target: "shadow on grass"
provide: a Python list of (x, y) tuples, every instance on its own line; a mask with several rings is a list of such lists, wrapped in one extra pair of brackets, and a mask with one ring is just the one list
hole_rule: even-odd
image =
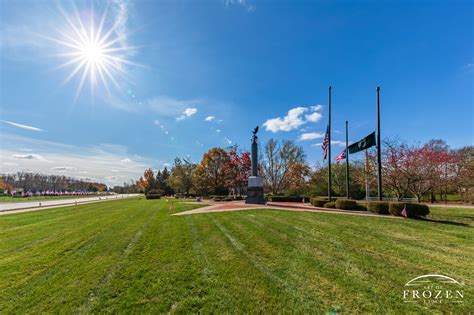
[(470, 227), (470, 225), (466, 223), (452, 221), (442, 220), (436, 220), (427, 218), (419, 217), (414, 217), (410, 219), (412, 219), (420, 221), (436, 223), (443, 224), (458, 226), (461, 226)]

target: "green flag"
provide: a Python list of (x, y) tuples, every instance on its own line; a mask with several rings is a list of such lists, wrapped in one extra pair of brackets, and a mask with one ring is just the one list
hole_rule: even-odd
[(375, 131), (364, 138), (357, 142), (352, 144), (348, 147), (350, 155), (351, 154), (356, 153), (376, 145), (376, 142)]

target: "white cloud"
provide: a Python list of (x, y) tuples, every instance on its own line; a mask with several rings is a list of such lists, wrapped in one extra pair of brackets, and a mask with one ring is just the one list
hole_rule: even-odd
[(27, 125), (25, 125), (13, 122), (1, 120), (0, 121), (6, 124), (8, 124), (15, 127), (22, 129), (34, 131), (39, 131), (39, 132), (43, 131), (42, 129), (35, 127)]
[(226, 137), (224, 139), (225, 143), (227, 143), (227, 145), (231, 145), (232, 143), (232, 141)]
[(205, 121), (213, 121), (215, 118), (215, 116), (209, 116), (205, 118)]
[(157, 118), (155, 121), (154, 119), (154, 124), (158, 126), (160, 126), (160, 122)]
[(186, 108), (183, 112), (183, 114), (175, 119), (178, 121), (180, 121), (184, 119), (192, 116), (196, 114), (198, 110), (196, 109), (198, 108)]
[(182, 113), (188, 117), (192, 116), (193, 115), (198, 111), (197, 108), (188, 108)]
[(317, 122), (322, 118), (322, 114), (319, 112), (323, 109), (321, 105), (314, 105), (316, 106), (304, 107), (297, 107), (289, 110), (286, 116), (269, 119), (262, 124), (265, 126), (266, 130), (275, 133), (279, 131), (290, 131), (296, 129), (309, 122)]
[(310, 133), (304, 133), (299, 136), (299, 140), (302, 141), (307, 140), (311, 140), (321, 138), (323, 137), (323, 134), (318, 132), (312, 132)]
[(26, 160), (33, 160), (46, 161), (46, 160), (42, 155), (36, 154), (13, 154), (12, 157), (13, 159)]
[[(341, 147), (345, 147), (345, 142), (336, 140), (331, 140), (331, 145), (337, 145)], [(315, 143), (317, 144), (313, 144), (310, 146), (317, 147), (321, 147), (322, 145), (322, 143)], [(349, 140), (349, 144), (351, 143)]]
[[(130, 45), (128, 43), (128, 36), (129, 34), (127, 24), (128, 19), (129, 15), (129, 0), (112, 0), (111, 3), (112, 12), (114, 13), (114, 30), (116, 33), (122, 47), (130, 48)], [(134, 49), (127, 49), (123, 50), (132, 56), (134, 53)]]
[(309, 122), (317, 122), (322, 119), (322, 114), (318, 112), (316, 112), (306, 115), (305, 116), (306, 120)]
[[(2, 146), (0, 153), (0, 173), (14, 173), (27, 170), (44, 174), (53, 174), (69, 176), (77, 178), (81, 175), (96, 179), (108, 185), (118, 185), (131, 179), (135, 180), (141, 176), (146, 168), (156, 169), (164, 166), (163, 162), (144, 157), (136, 158), (133, 153), (129, 153), (125, 146), (112, 144), (104, 144), (85, 146), (78, 146), (34, 139), (10, 134), (0, 133), (0, 142)], [(17, 147), (30, 147), (33, 153), (19, 153)], [(111, 175), (117, 179), (105, 178)]]
[(222, 131), (219, 129), (217, 129), (216, 132), (219, 133)]
[(235, 6), (240, 6), (244, 8), (248, 11), (251, 12), (255, 11), (256, 8), (255, 5), (250, 4), (249, 1), (245, 0), (223, 0), (224, 4), (226, 7)]
[(75, 167), (67, 166), (59, 166), (51, 168), (51, 170), (64, 171), (69, 171), (76, 170), (76, 168)]
[(185, 110), (190, 108), (194, 108), (203, 101), (195, 99), (187, 100), (182, 100), (178, 99), (168, 96), (164, 95), (160, 95), (152, 98), (145, 102), (145, 108), (151, 110), (162, 116), (171, 117), (175, 117), (178, 115), (182, 115)]
[(17, 163), (7, 162), (2, 163), (7, 166), (17, 166), (20, 164)]
[(282, 118), (278, 117), (278, 118), (269, 119), (263, 124), (266, 128), (266, 130), (274, 133), (280, 131), (290, 131), (298, 128), (305, 123), (305, 122), (302, 116), (307, 110), (307, 108), (301, 107), (297, 107), (289, 110), (286, 116)]

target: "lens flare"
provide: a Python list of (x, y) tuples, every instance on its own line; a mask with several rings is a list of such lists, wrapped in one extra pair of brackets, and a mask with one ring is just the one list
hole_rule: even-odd
[(100, 19), (99, 23), (95, 23), (96, 19), (93, 8), (88, 19), (82, 19), (76, 7), (74, 7), (74, 15), (70, 16), (63, 9), (59, 9), (67, 22), (67, 27), (63, 30), (58, 30), (60, 36), (57, 38), (48, 38), (61, 46), (66, 51), (56, 56), (69, 59), (57, 68), (70, 68), (71, 71), (64, 81), (65, 84), (75, 77), (80, 77), (75, 98), (79, 95), (87, 78), (89, 79), (92, 91), (99, 83), (104, 87), (110, 97), (109, 82), (111, 82), (119, 89), (118, 77), (128, 77), (125, 65), (133, 65), (138, 66), (140, 65), (130, 61), (126, 58), (134, 51), (135, 47), (128, 46), (126, 42), (126, 35), (123, 31), (123, 21), (118, 18), (113, 18), (108, 22), (111, 26), (108, 30), (106, 26), (107, 10), (105, 10)]

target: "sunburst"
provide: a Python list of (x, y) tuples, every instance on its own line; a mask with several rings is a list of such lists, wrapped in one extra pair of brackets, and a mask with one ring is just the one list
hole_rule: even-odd
[(118, 29), (123, 26), (117, 18), (111, 23), (111, 27), (107, 29), (106, 25), (107, 9), (105, 9), (98, 22), (92, 8), (90, 16), (87, 20), (82, 19), (76, 7), (74, 7), (74, 14), (71, 18), (63, 9), (60, 9), (67, 23), (66, 30), (58, 30), (60, 36), (57, 38), (49, 38), (60, 45), (65, 51), (56, 56), (69, 59), (57, 68), (69, 68), (70, 72), (63, 82), (66, 83), (76, 77), (80, 78), (76, 91), (75, 99), (80, 93), (86, 80), (89, 79), (92, 91), (100, 82), (105, 88), (108, 95), (110, 95), (109, 82), (111, 82), (119, 89), (118, 77), (128, 77), (125, 67), (125, 65), (140, 65), (128, 60), (127, 58), (135, 48), (127, 45), (125, 35), (120, 33)]

